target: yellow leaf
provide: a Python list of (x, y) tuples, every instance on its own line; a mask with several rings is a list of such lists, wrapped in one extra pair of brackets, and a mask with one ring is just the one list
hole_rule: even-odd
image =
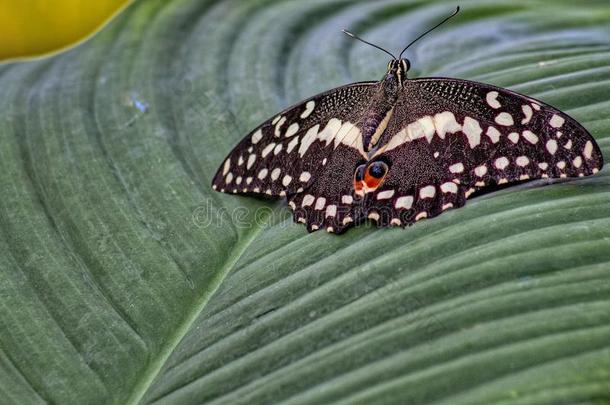
[(129, 0), (109, 0), (97, 1), (75, 0), (2, 0), (0, 4), (0, 61), (13, 58), (37, 56), (72, 45), (88, 36), (94, 32), (127, 4)]

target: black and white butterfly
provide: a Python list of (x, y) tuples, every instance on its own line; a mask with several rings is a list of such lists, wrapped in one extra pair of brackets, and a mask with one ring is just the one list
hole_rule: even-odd
[(492, 85), (451, 78), (407, 79), (410, 61), (392, 56), (385, 75), (380, 81), (354, 83), (324, 92), (284, 110), (252, 131), (233, 149), (214, 177), (213, 188), (221, 192), (256, 194), (286, 198), (296, 221), (305, 223), (309, 232), (320, 229), (340, 233), (350, 226), (369, 219), (381, 226), (405, 226), (423, 218), (434, 217), (446, 210), (463, 206), (470, 195), (481, 188), (530, 179), (587, 176), (595, 173), (604, 165), (600, 149), (586, 129), (566, 114), (538, 100)]

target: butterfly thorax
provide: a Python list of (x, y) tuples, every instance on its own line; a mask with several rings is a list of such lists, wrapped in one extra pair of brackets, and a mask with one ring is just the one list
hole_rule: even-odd
[(378, 84), (378, 89), (370, 104), (369, 112), (364, 118), (362, 123), (363, 143), (366, 152), (371, 156), (379, 147), (379, 141), (382, 137), (393, 114), (394, 107), (407, 76), (406, 75), (410, 65), (407, 59), (393, 60), (389, 61), (387, 72)]

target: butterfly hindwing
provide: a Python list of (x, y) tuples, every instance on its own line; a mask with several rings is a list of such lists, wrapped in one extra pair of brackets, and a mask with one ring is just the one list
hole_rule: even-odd
[(362, 214), (377, 221), (379, 225), (407, 225), (419, 219), (435, 216), (447, 209), (462, 206), (470, 193), (487, 186), (530, 179), (586, 176), (597, 172), (603, 164), (601, 152), (590, 134), (575, 120), (554, 108), (539, 101), (498, 87), (464, 80), (440, 78), (407, 80), (395, 107), (395, 112), (381, 141), (381, 147), (371, 159), (387, 161), (390, 168), (382, 187), (364, 197), (363, 203), (366, 207)]
[(328, 158), (324, 165), (314, 172), (316, 177), (315, 181), (303, 192), (290, 197), (289, 204), (294, 214), (295, 221), (305, 223), (309, 231), (314, 231), (320, 229), (325, 229), (330, 232), (340, 233), (352, 224), (354, 216), (353, 211), (352, 179), (353, 175), (353, 168), (360, 162), (364, 160), (362, 156), (346, 145), (340, 144), (334, 152)]

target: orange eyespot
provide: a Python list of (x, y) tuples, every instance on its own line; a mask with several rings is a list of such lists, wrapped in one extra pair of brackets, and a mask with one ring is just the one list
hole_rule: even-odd
[(388, 167), (386, 163), (379, 161), (375, 162), (372, 162), (367, 168), (365, 172), (364, 181), (367, 187), (370, 191), (375, 190), (383, 181), (388, 171)]
[(366, 193), (375, 190), (380, 186), (388, 172), (388, 166), (385, 162), (377, 161), (367, 164), (369, 165), (361, 165), (357, 167), (354, 173), (354, 177), (353, 186), (356, 194), (363, 196)]

